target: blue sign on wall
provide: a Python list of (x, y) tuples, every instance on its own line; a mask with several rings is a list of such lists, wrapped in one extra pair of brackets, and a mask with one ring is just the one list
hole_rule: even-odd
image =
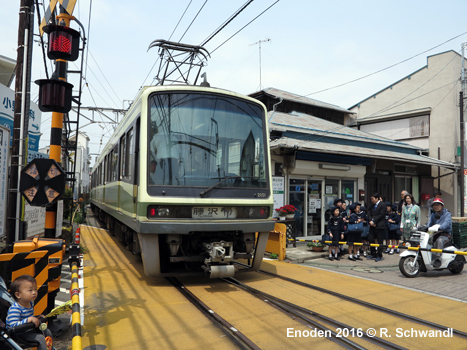
[[(0, 83), (0, 124), (10, 130), (10, 146), (12, 145), (14, 116), (14, 91), (5, 86)], [(39, 147), (41, 119), (41, 113), (37, 105), (31, 102), (28, 118), (29, 118), (28, 139), (28, 149), (34, 151), (38, 151)]]

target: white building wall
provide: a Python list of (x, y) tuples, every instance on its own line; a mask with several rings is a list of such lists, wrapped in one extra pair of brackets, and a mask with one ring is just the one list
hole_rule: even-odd
[[(361, 102), (350, 110), (356, 113), (354, 121), (368, 118), (378, 124), (368, 125), (360, 125), (360, 129), (393, 139), (421, 146), (429, 150), (429, 157), (438, 158), (438, 148), (440, 148), (441, 160), (453, 163), (459, 161), (457, 154), (457, 148), (460, 144), (459, 137), (459, 118), (458, 99), (460, 88), (460, 80), (462, 63), (461, 56), (451, 51), (428, 57), (428, 65)], [(453, 213), (457, 213), (457, 174), (442, 177), (440, 181), (443, 197), (447, 202), (447, 206)], [(429, 138), (407, 138), (408, 122), (410, 118), (419, 115), (426, 115), (429, 110)], [(438, 167), (432, 167), (432, 177), (438, 176)], [(442, 168), (441, 175), (451, 172)], [(392, 126), (388, 131), (383, 127)], [(437, 179), (433, 185), (437, 187)], [(393, 118), (392, 124), (387, 123)]]

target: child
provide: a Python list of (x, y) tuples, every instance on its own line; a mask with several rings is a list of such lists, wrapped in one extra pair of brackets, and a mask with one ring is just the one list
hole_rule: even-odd
[[(387, 207), (388, 213), (388, 235), (389, 245), (393, 245), (397, 246), (400, 238), (400, 230), (399, 230), (401, 219), (400, 215), (397, 212), (397, 205), (393, 204)], [(387, 252), (391, 255), (394, 254), (394, 248), (392, 248)], [(399, 252), (399, 249), (396, 250)]]
[(389, 238), (389, 218), (392, 211), (392, 204), (389, 202), (385, 202), (386, 208), (386, 212), (385, 219), (386, 223), (385, 230), (385, 236), (384, 238), (387, 246), (388, 246), (384, 253), (388, 254), (390, 251), (389, 245), (391, 245)]
[[(32, 277), (27, 275), (23, 275), (12, 281), (10, 288), (10, 293), (15, 300), (12, 306), (9, 308), (6, 320), (7, 329), (30, 322), (35, 324), (36, 328), (41, 324), (38, 318), (34, 317), (34, 310), (33, 303), (37, 296), (37, 287), (36, 280)], [(39, 342), (38, 350), (47, 350), (46, 340), (44, 334), (33, 331), (17, 335), (18, 337), (27, 342)]]
[[(369, 243), (368, 238), (369, 232), (369, 228), (367, 212), (366, 208), (363, 206), (361, 206), (360, 210), (361, 208), (362, 215), (364, 215), (364, 228), (363, 232), (361, 236), (363, 245), (362, 248), (364, 258), (365, 257), (367, 257), (367, 252)], [(360, 252), (357, 252), (358, 256), (359, 255), (358, 253)]]
[[(333, 207), (332, 211), (332, 215), (329, 219), (327, 229), (330, 236), (333, 242), (329, 248), (329, 260), (333, 261), (335, 259), (340, 260), (338, 253), (339, 251), (339, 243), (338, 245), (339, 240), (344, 238), (344, 223), (342, 218), (340, 215), (340, 207)], [(334, 259), (332, 254), (334, 253)]]
[[(366, 214), (361, 211), (361, 204), (357, 202), (351, 205), (351, 211), (352, 213), (349, 218), (349, 224), (354, 224), (362, 222), (365, 226), (367, 219)], [(353, 245), (349, 245), (349, 255), (348, 259), (354, 261), (359, 260), (363, 260), (359, 256), (359, 247), (352, 244)], [(362, 239), (362, 232), (349, 232), (349, 242), (360, 243)]]
[[(342, 203), (340, 209), (340, 216), (341, 216), (343, 220), (344, 230), (344, 236), (342, 239), (345, 241), (349, 240), (348, 239), (347, 231), (349, 215), (349, 210), (347, 209), (347, 205), (345, 201), (342, 201)], [(342, 257), (345, 255), (344, 245), (339, 246), (339, 256)]]

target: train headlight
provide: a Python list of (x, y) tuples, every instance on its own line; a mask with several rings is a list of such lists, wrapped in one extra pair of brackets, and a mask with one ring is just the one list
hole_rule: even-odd
[(170, 216), (170, 212), (169, 208), (159, 207), (161, 208), (157, 208), (156, 212), (156, 216), (161, 217), (168, 217)]
[(170, 217), (170, 209), (166, 207), (149, 207), (148, 210), (148, 217), (151, 218), (163, 218)]
[(248, 217), (251, 218), (268, 218), (269, 216), (269, 207), (250, 207), (248, 213)]

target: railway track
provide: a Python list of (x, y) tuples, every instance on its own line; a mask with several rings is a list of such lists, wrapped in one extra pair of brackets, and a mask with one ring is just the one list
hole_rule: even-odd
[(242, 333), (227, 321), (211, 309), (203, 302), (191, 292), (177, 279), (172, 277), (168, 277), (167, 280), (183, 295), (197, 308), (207, 317), (211, 320), (213, 324), (217, 327), (236, 345), (241, 349), (248, 350), (258, 350), (262, 349), (259, 347)]
[[(259, 273), (276, 278), (314, 290), (331, 295), (350, 302), (366, 307), (372, 310), (376, 310), (384, 313), (390, 315), (412, 322), (438, 330), (444, 331), (449, 327), (406, 314), (399, 311), (387, 308), (355, 298), (327, 289), (316, 286), (300, 281), (265, 271), (260, 269)], [(456, 329), (452, 329), (453, 336), (454, 335), (461, 338), (467, 340), (467, 333)]]
[[(338, 321), (297, 305), (263, 292), (257, 289), (250, 287), (234, 278), (227, 278), (222, 280), (237, 286), (242, 289), (273, 306), (283, 311), (303, 324), (308, 327), (321, 330), (325, 332), (330, 331), (331, 336), (329, 339), (349, 349), (366, 349), (366, 347), (357, 344), (348, 338), (356, 337), (363, 339), (384, 349), (406, 349), (406, 348), (377, 337), (371, 336), (367, 334), (361, 329), (360, 330)], [(338, 330), (333, 332), (332, 328)]]
[[(354, 349), (361, 350), (366, 349), (353, 341), (344, 337), (340, 337), (336, 332), (331, 329), (308, 317), (303, 310), (299, 311), (284, 301), (265, 294), (251, 288), (232, 278), (222, 280), (239, 288), (251, 294), (265, 302), (270, 306), (281, 312), (292, 319), (306, 326), (319, 331), (323, 334), (328, 334), (328, 340), (347, 349)], [(197, 297), (181, 282), (175, 278), (166, 278), (178, 290), (196, 307), (207, 317), (212, 321), (215, 326), (222, 330), (227, 337), (236, 345), (241, 349), (256, 350), (262, 349), (254, 341), (250, 339), (241, 332), (233, 325), (223, 318)], [(385, 347), (388, 349), (405, 349), (400, 347)], [(380, 345), (377, 339), (373, 343)]]
[[(348, 339), (352, 337), (352, 332), (354, 333), (353, 337), (361, 338), (384, 349), (397, 349), (401, 350), (406, 348), (402, 347), (380, 338), (376, 337), (371, 337), (361, 330), (356, 330), (352, 327), (336, 320), (325, 316), (279, 298), (273, 296), (251, 287), (233, 278), (227, 278), (223, 280), (244, 290), (285, 313), (310, 328), (319, 330), (330, 334), (329, 340), (349, 349), (365, 349), (367, 348)], [(340, 331), (332, 331), (333, 328)]]
[[(266, 293), (251, 287), (233, 278), (227, 278), (221, 280), (252, 295), (289, 318), (305, 326), (307, 330), (313, 330), (322, 334), (328, 341), (333, 343), (346, 349), (364, 349), (371, 348), (396, 349), (401, 350), (406, 348), (381, 338), (369, 335), (362, 331), (353, 327), (338, 321)], [(237, 346), (242, 349), (261, 349), (254, 341), (238, 330), (239, 329), (217, 313), (217, 312), (207, 305), (196, 296), (181, 282), (175, 278), (167, 278), (182, 294), (219, 328), (223, 331), (226, 336)]]
[[(279, 312), (284, 316), (302, 325), (307, 335), (313, 332), (324, 335), (328, 342), (334, 343), (333, 347), (338, 346), (348, 349), (367, 349), (372, 348), (395, 349), (402, 349), (413, 348), (413, 344), (407, 343), (403, 340), (384, 336), (378, 336), (378, 332), (368, 333), (369, 328), (362, 323), (343, 322), (325, 313), (321, 313), (268, 293), (242, 282), (235, 278), (220, 279), (232, 286), (248, 293)], [(414, 329), (421, 326), (437, 331), (445, 331), (451, 328), (453, 337), (459, 338), (459, 342), (467, 341), (467, 333), (439, 324), (371, 303), (307, 283), (265, 271), (260, 271), (259, 273), (309, 289), (324, 293), (342, 300), (346, 303), (356, 304), (358, 308), (365, 307), (375, 314), (382, 314), (375, 317), (388, 320), (388, 324), (397, 324), (404, 322)], [(180, 292), (190, 294), (187, 298), (219, 327), (240, 349), (258, 349), (263, 347), (258, 345), (254, 330), (245, 328), (237, 318), (233, 325), (219, 314), (215, 309), (205, 304), (189, 291), (190, 287), (186, 287), (176, 279), (174, 284)], [(287, 336), (281, 334), (282, 328), (277, 326), (277, 339), (285, 338)], [(260, 304), (255, 304), (259, 314), (254, 317), (260, 317), (259, 310), (266, 308)], [(222, 289), (217, 283), (215, 289)], [(341, 307), (334, 302), (333, 307)], [(391, 317), (401, 320), (399, 321), (387, 318)], [(244, 333), (240, 333), (239, 328), (244, 329)], [(309, 339), (313, 342), (318, 339)]]

